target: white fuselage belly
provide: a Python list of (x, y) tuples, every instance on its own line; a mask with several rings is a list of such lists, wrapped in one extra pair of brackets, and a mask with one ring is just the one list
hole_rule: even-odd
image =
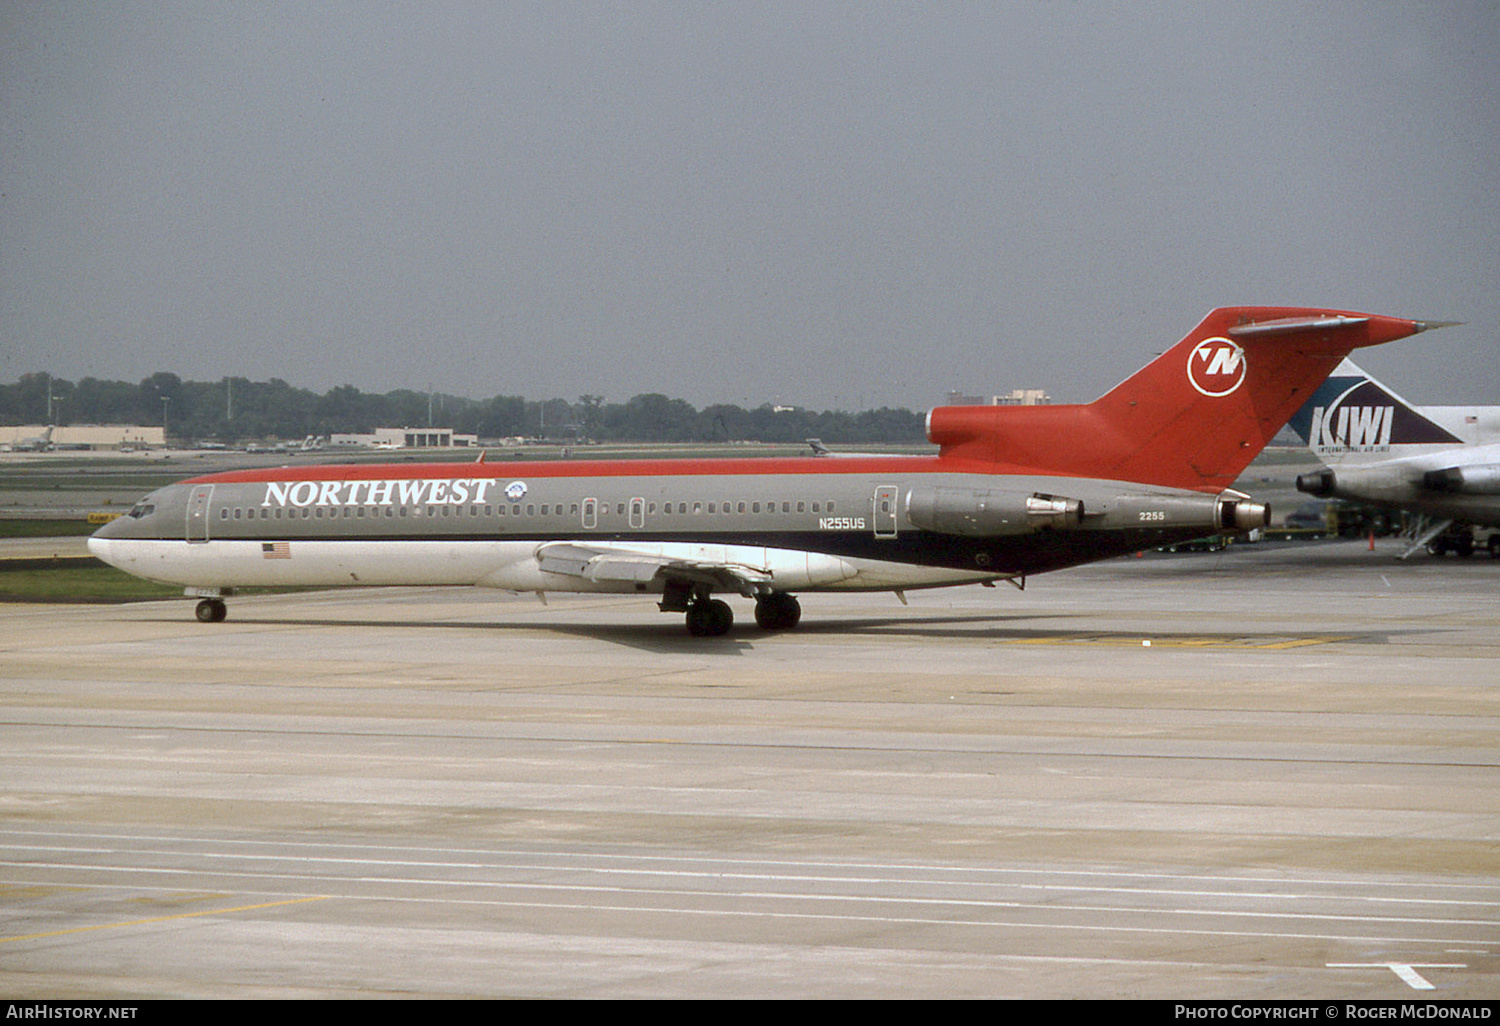
[[(150, 580), (187, 586), (225, 588), (271, 586), (469, 585), (517, 591), (624, 593), (660, 592), (660, 583), (652, 587), (625, 581), (595, 581), (543, 570), (537, 558), (538, 541), (416, 540), (344, 541), (300, 540), (278, 545), (248, 540), (222, 540), (198, 543), (155, 539), (110, 539), (90, 538), (90, 552), (108, 564)], [(768, 547), (679, 543), (634, 543), (617, 547), (622, 551), (645, 552), (676, 559), (728, 562), (768, 571), (777, 589), (792, 591), (849, 591), (933, 587), (991, 580), (997, 575)], [(610, 543), (586, 539), (591, 549), (610, 548)]]

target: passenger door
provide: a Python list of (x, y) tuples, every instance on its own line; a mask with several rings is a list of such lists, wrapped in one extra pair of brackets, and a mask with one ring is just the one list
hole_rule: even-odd
[(897, 503), (899, 491), (898, 485), (877, 486), (872, 501), (872, 519), (875, 538), (895, 538), (897, 534)]
[(209, 515), (214, 485), (206, 484), (194, 486), (188, 499), (186, 517), (186, 541), (191, 542), (207, 542), (209, 538)]

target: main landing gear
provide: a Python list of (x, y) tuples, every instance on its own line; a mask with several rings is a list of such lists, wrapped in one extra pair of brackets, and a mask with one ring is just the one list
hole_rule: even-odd
[(686, 613), (686, 623), (690, 634), (696, 637), (709, 637), (722, 636), (729, 631), (733, 623), (733, 612), (727, 603), (719, 599), (700, 598), (689, 604)]
[(197, 603), (195, 610), (197, 621), (205, 623), (214, 623), (223, 622), (227, 615), (227, 606), (221, 598), (204, 598)]
[(789, 630), (799, 624), (801, 611), (799, 601), (792, 595), (780, 592), (772, 592), (759, 597), (756, 602), (755, 613), (756, 622), (762, 629), (770, 631)]
[[(688, 631), (695, 637), (717, 637), (728, 633), (733, 625), (733, 613), (727, 602), (712, 597), (706, 588), (696, 587), (687, 582), (677, 583), (669, 582), (665, 589), (659, 608), (667, 612), (684, 612)], [(778, 592), (769, 592), (756, 597), (755, 617), (758, 625), (766, 631), (790, 630), (800, 621), (800, 605), (794, 595)]]

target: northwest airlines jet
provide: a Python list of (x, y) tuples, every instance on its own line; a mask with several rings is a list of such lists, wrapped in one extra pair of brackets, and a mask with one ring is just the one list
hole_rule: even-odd
[(314, 466), (229, 472), (196, 478), (157, 490), (91, 537), (88, 547), (102, 560), (143, 578), (184, 585), (204, 622), (225, 619), (225, 597), (241, 586), (475, 585), (516, 591), (637, 593), (657, 597), (661, 610), (681, 613), (695, 636), (728, 632), (734, 615), (717, 593), (753, 598), (757, 623), (767, 630), (789, 629), (800, 620), (799, 592), (909, 589), (1007, 581), (1022, 587), (1027, 576), (1218, 532), (1247, 530), (1267, 524), (1269, 510), (1228, 487), (1349, 351), (1411, 335), (1432, 325), (1417, 321), (1317, 309), (1249, 307), (1214, 310), (1177, 345), (1092, 404), (1021, 407), (938, 407), (928, 415), (927, 434), (938, 455)]

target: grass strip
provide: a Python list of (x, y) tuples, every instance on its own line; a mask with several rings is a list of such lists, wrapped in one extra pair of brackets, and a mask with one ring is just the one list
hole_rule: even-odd
[[(81, 559), (69, 561), (17, 560), (0, 563), (0, 602), (115, 603), (181, 597), (181, 586), (159, 584), (139, 579), (93, 560)], [(35, 565), (43, 562), (55, 564), (41, 566)]]

